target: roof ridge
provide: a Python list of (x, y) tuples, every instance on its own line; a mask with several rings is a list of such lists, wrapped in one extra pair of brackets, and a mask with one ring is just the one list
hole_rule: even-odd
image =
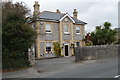
[[(80, 19), (77, 19), (73, 17), (67, 13), (58, 13), (50, 11), (47, 11), (45, 10), (43, 11), (39, 14), (38, 15), (39, 18), (50, 19), (57, 20), (61, 20), (65, 17), (68, 16), (74, 23), (79, 24), (87, 24), (85, 22)], [(43, 15), (43, 16), (42, 17), (42, 15)], [(55, 15), (55, 16), (54, 17), (54, 15)]]
[(49, 11), (45, 10), (40, 13), (47, 12), (48, 12), (60, 14), (66, 14), (64, 13), (60, 13)]
[(55, 14), (60, 14), (64, 15), (66, 13), (58, 13), (50, 11), (45, 10), (43, 11), (37, 15), (40, 16), (42, 15), (42, 13), (46, 12), (57, 13)]

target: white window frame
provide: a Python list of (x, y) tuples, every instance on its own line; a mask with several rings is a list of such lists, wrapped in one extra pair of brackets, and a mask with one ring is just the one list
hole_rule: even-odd
[[(64, 26), (63, 30), (64, 28), (64, 34), (69, 34), (69, 28), (68, 24), (64, 24), (63, 28)], [(65, 29), (65, 25), (66, 25), (68, 29), (67, 30), (66, 32)]]
[[(78, 26), (75, 27), (75, 32), (76, 34), (80, 34), (80, 27)], [(79, 33), (77, 33), (77, 28), (79, 28)]]
[[(45, 33), (52, 33), (51, 26), (51, 24), (47, 23), (46, 25), (45, 23)], [(50, 29), (48, 29), (50, 32), (47, 32), (47, 26), (48, 24), (50, 27)]]

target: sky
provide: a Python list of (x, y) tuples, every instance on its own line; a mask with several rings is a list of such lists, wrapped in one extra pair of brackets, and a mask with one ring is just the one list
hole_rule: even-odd
[(87, 23), (87, 25), (85, 25), (85, 31), (87, 32), (91, 32), (95, 30), (95, 26), (98, 26), (103, 25), (104, 22), (107, 21), (111, 23), (112, 25), (111, 29), (112, 28), (113, 29), (118, 27), (118, 0), (83, 0), (85, 1), (81, 0), (11, 0), (14, 2), (12, 3), (19, 2), (23, 2), (27, 5), (26, 6), (31, 10), (32, 14), (34, 10), (33, 6), (35, 1), (38, 1), (40, 5), (40, 12), (44, 11), (44, 10), (56, 12), (56, 9), (58, 9), (62, 12), (60, 13), (64, 13), (68, 12), (69, 15), (73, 16), (73, 13), (74, 9), (77, 9), (78, 13), (78, 19), (79, 19)]

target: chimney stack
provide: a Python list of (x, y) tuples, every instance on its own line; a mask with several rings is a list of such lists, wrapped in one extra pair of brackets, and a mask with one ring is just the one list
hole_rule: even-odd
[(57, 8), (56, 13), (60, 13), (59, 8), (58, 10)]
[(73, 17), (77, 19), (77, 15), (79, 13), (75, 10), (77, 9), (74, 9), (73, 16)]
[(34, 10), (33, 15), (38, 15), (40, 13), (39, 8), (40, 6), (36, 0), (35, 3), (33, 7), (34, 7)]

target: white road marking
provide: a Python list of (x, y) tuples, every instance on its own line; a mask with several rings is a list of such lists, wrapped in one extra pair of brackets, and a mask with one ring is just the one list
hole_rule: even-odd
[(116, 75), (118, 76), (114, 76), (114, 78), (119, 78), (120, 76), (120, 75)]

